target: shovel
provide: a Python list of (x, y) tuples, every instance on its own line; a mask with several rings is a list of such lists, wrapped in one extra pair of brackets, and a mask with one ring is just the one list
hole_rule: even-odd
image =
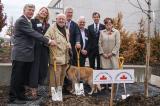
[[(75, 83), (75, 94), (78, 95), (84, 95), (84, 87), (83, 83)], [(79, 69), (80, 70), (80, 53), (81, 49), (74, 48), (76, 49), (77, 57), (77, 65)], [(78, 73), (78, 79), (77, 77), (78, 80), (77, 81), (81, 80), (80, 79), (80, 71)]]
[[(50, 86), (52, 87), (51, 88), (52, 100), (55, 101), (62, 101), (63, 100), (62, 95), (62, 86), (57, 86), (57, 82), (56, 73), (57, 70), (55, 69), (57, 69), (56, 64), (56, 58), (54, 61), (54, 70), (52, 70), (54, 74), (55, 82), (55, 87)], [(55, 55), (54, 56), (55, 58)]]
[[(124, 83), (123, 82), (124, 90), (125, 94), (120, 96), (123, 98), (121, 99), (125, 99), (129, 96), (131, 95), (127, 94), (126, 88), (126, 84)], [(123, 70), (121, 69), (123, 69), (124, 58), (123, 57), (119, 57), (119, 69)], [(117, 95), (119, 88), (119, 84), (117, 84), (117, 88), (116, 93)]]

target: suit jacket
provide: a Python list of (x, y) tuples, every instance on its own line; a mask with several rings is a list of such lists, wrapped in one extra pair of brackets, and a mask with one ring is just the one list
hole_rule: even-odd
[(71, 44), (72, 47), (75, 47), (76, 42), (79, 42), (80, 44), (80, 35), (81, 37), (78, 25), (73, 21), (71, 21), (69, 31), (70, 35), (69, 36), (69, 40)]
[(35, 39), (36, 39), (45, 43), (46, 44), (48, 44), (49, 40), (49, 39), (46, 38), (41, 34), (34, 30), (33, 30), (31, 22), (28, 21), (25, 16), (22, 16), (18, 19), (17, 20), (15, 24), (14, 33), (13, 42), (13, 46), (11, 55), (11, 59), (14, 60), (25, 62), (32, 62), (34, 59), (34, 49)]
[(101, 30), (105, 29), (105, 26), (103, 24), (99, 24), (99, 29), (97, 33), (95, 32), (94, 28), (94, 24), (92, 24), (88, 26), (89, 35), (88, 38), (89, 46), (89, 50), (92, 50), (90, 51), (94, 50), (98, 50), (98, 46), (99, 36)]

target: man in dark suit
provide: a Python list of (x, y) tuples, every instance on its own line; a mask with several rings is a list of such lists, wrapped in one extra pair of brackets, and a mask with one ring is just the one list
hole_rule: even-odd
[(16, 21), (14, 31), (13, 46), (11, 55), (12, 63), (12, 70), (10, 86), (9, 97), (9, 103), (21, 104), (25, 104), (25, 101), (23, 100), (28, 100), (28, 99), (25, 95), (25, 91), (24, 86), (28, 84), (29, 73), (31, 66), (32, 63), (34, 59), (34, 40), (36, 39), (42, 42), (47, 45), (52, 45), (52, 46), (56, 45), (56, 42), (47, 38), (46, 38), (41, 34), (32, 29), (32, 25), (30, 20), (32, 17), (34, 13), (35, 7), (33, 4), (26, 4), (24, 7), (23, 11), (23, 15)]
[(80, 31), (81, 35), (81, 39), (80, 43), (81, 45), (80, 60), (80, 66), (83, 67), (85, 66), (85, 62), (88, 55), (88, 38), (89, 34), (88, 36), (89, 32), (88, 34), (88, 29), (85, 28), (85, 25), (86, 21), (85, 23), (85, 18), (86, 17), (82, 16), (78, 19), (78, 24)]
[[(80, 41), (80, 31), (77, 24), (72, 20), (73, 14), (73, 8), (69, 7), (65, 8), (65, 13), (67, 22), (66, 20), (66, 28), (69, 29), (69, 40), (71, 45), (71, 49), (69, 55), (70, 53), (70, 64), (76, 66), (77, 66), (77, 57), (76, 50), (75, 48), (79, 49), (81, 48)], [(65, 93), (69, 93), (68, 90), (69, 87), (67, 86), (72, 84), (71, 83), (65, 76), (64, 84), (63, 89), (64, 94)]]
[[(88, 26), (89, 35), (88, 37), (89, 47), (89, 51), (88, 51), (90, 67), (94, 69), (100, 69), (100, 62), (99, 49), (98, 45), (99, 39), (100, 30), (106, 29), (105, 28), (105, 26), (103, 24), (99, 23), (100, 18), (100, 14), (98, 12), (94, 12), (92, 15), (92, 20), (93, 18), (94, 23)], [(95, 68), (95, 60), (97, 60), (97, 68)]]
[(66, 24), (66, 26), (69, 30), (70, 36), (69, 34), (69, 39), (71, 44), (72, 50), (72, 55), (71, 64), (75, 66), (77, 66), (77, 57), (75, 49), (75, 46), (77, 48), (81, 48), (80, 41), (80, 32), (77, 24), (72, 20), (73, 14), (73, 8), (69, 7), (65, 9), (65, 13), (67, 21)]

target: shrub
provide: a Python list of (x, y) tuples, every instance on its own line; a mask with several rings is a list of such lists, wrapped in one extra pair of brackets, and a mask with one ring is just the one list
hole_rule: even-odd
[[(118, 13), (118, 16), (113, 19), (114, 23), (114, 27), (120, 31), (121, 37), (121, 43), (120, 52), (120, 56), (123, 56), (125, 59), (125, 64), (142, 64), (144, 65), (146, 61), (146, 37), (144, 27), (144, 20), (142, 19), (140, 20), (139, 25), (139, 31), (137, 32), (133, 32), (131, 33), (127, 31), (123, 27), (122, 21), (123, 17), (122, 13)], [(151, 54), (150, 61), (151, 65), (160, 64), (160, 38), (159, 33), (155, 33), (158, 35), (152, 36), (151, 41)]]

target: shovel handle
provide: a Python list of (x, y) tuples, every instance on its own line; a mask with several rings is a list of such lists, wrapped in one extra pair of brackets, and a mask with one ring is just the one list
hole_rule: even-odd
[(57, 66), (56, 65), (56, 61), (54, 61), (54, 70), (56, 73)]
[(55, 80), (55, 85), (57, 88), (57, 82), (56, 73), (55, 73), (57, 70), (56, 57), (57, 47), (54, 48), (55, 51), (54, 52), (52, 48), (50, 49), (51, 51), (52, 56), (53, 54), (53, 70), (54, 76), (53, 76)]
[(53, 56), (52, 60), (53, 59), (54, 70), (52, 71), (56, 71), (57, 67), (56, 69), (56, 57), (57, 47), (55, 47), (53, 51), (53, 49), (50, 49), (51, 52), (50, 52)]
[(123, 67), (124, 61), (124, 57), (119, 57), (118, 61), (119, 59), (119, 69), (122, 69)]
[(80, 51), (82, 50), (75, 47), (76, 52), (77, 56), (77, 66), (80, 67)]

